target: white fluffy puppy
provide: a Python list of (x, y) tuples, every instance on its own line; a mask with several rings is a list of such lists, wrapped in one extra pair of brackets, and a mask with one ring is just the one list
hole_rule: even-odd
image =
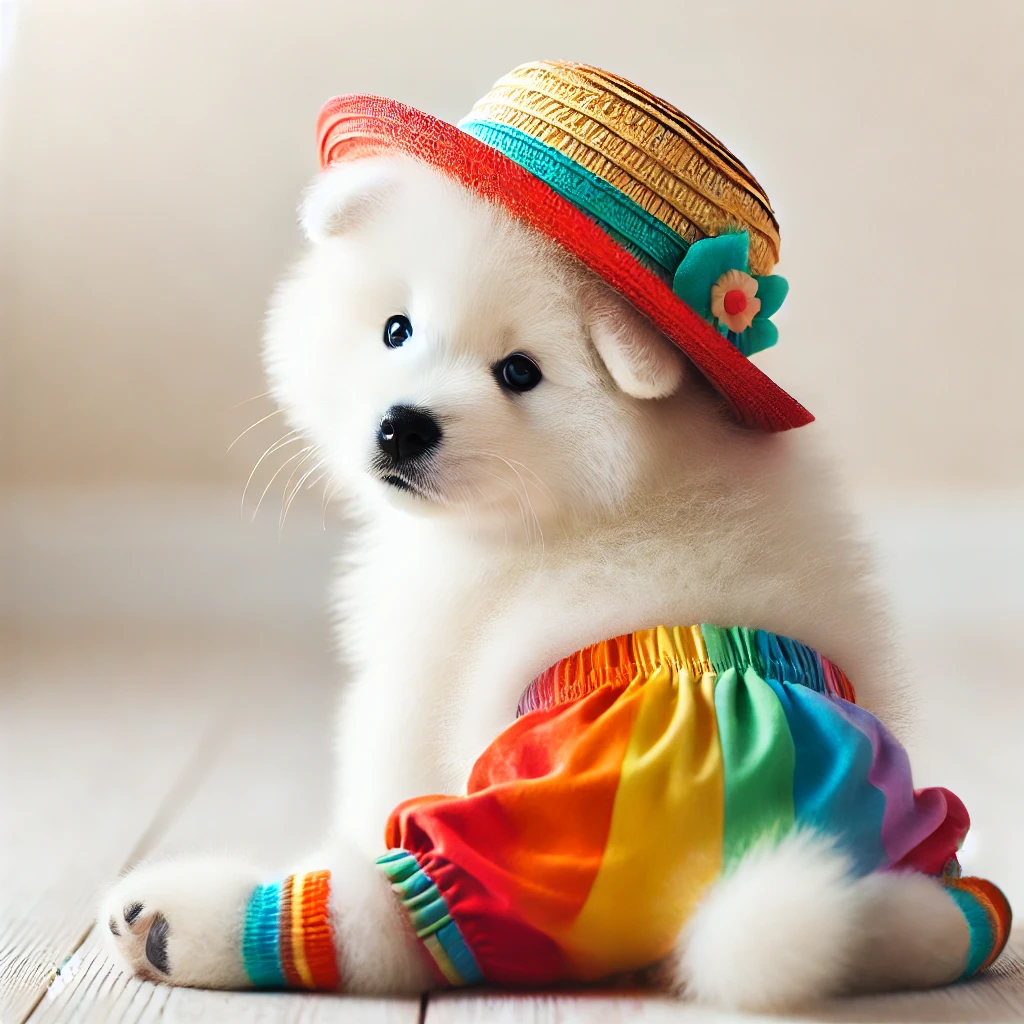
[[(866, 707), (883, 716), (892, 711), (899, 680), (877, 668), (892, 664), (878, 602), (841, 503), (805, 432), (770, 435), (736, 427), (703, 377), (644, 318), (551, 243), (428, 168), (404, 159), (366, 159), (325, 172), (308, 199), (302, 219), (311, 246), (273, 302), (265, 360), (275, 395), (345, 486), (356, 525), (339, 585), (340, 629), (349, 668), (338, 727), (338, 801), (322, 867), (332, 872), (332, 910), (346, 990), (364, 993), (417, 992), (431, 984), (397, 901), (374, 864), (388, 813), (401, 801), (423, 793), (463, 793), (473, 759), (513, 720), (523, 686), (545, 667), (591, 642), (658, 624), (745, 623), (799, 639), (828, 655), (851, 676)], [(935, 880), (894, 874), (853, 879), (842, 856), (818, 837), (794, 833), (755, 851), (714, 885), (657, 976), (671, 990), (721, 1005), (763, 1009), (798, 1006), (842, 990), (939, 984), (958, 976), (969, 942), (963, 918)], [(107, 897), (99, 920), (134, 969), (171, 983), (213, 987), (246, 986), (240, 943), (246, 901), (261, 873), (238, 862), (198, 862), (145, 865), (121, 880)]]

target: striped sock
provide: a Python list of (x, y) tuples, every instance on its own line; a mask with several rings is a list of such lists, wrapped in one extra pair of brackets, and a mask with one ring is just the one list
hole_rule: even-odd
[(970, 934), (970, 946), (967, 964), (961, 978), (968, 978), (990, 966), (1002, 951), (1008, 939), (1012, 921), (1012, 913), (1009, 903), (1000, 889), (986, 880), (973, 877), (946, 877), (942, 880), (967, 922)]
[(256, 887), (247, 908), (243, 940), (243, 955), (246, 972), (255, 987), (285, 987), (315, 989), (338, 989), (340, 979), (328, 906), (330, 887), (330, 871), (291, 875), (283, 881)]

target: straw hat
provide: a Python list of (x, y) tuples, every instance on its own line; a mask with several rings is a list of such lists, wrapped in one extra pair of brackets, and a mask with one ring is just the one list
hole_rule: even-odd
[(742, 424), (778, 432), (811, 422), (812, 415), (752, 364), (748, 356), (775, 343), (778, 333), (770, 318), (786, 297), (786, 281), (770, 274), (779, 256), (779, 229), (766, 194), (743, 164), (721, 142), (673, 106), (620, 77), (587, 65), (556, 60), (524, 64), (497, 82), (457, 127), (393, 100), (367, 95), (346, 95), (326, 102), (317, 121), (321, 166), (396, 150), (423, 160), (551, 238), (618, 291), (675, 343), (725, 398)]

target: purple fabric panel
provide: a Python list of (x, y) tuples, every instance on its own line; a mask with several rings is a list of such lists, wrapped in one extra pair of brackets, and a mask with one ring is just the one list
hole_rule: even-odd
[(946, 814), (946, 804), (941, 790), (927, 789), (914, 793), (911, 768), (907, 753), (879, 720), (862, 708), (843, 700), (836, 699), (834, 703), (846, 719), (869, 738), (873, 752), (872, 764), (868, 774), (868, 781), (885, 795), (886, 800), (880, 839), (892, 866), (897, 863), (938, 829)]

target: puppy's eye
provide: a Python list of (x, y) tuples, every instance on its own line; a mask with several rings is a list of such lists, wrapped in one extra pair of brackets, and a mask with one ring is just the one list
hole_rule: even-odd
[(515, 353), (495, 365), (494, 369), (495, 375), (500, 385), (510, 391), (518, 393), (529, 391), (536, 387), (542, 379), (542, 372), (535, 362), (527, 356), (521, 353)]
[(401, 347), (413, 334), (413, 329), (409, 318), (401, 314), (397, 314), (390, 317), (385, 324), (383, 335), (384, 343), (391, 348)]

